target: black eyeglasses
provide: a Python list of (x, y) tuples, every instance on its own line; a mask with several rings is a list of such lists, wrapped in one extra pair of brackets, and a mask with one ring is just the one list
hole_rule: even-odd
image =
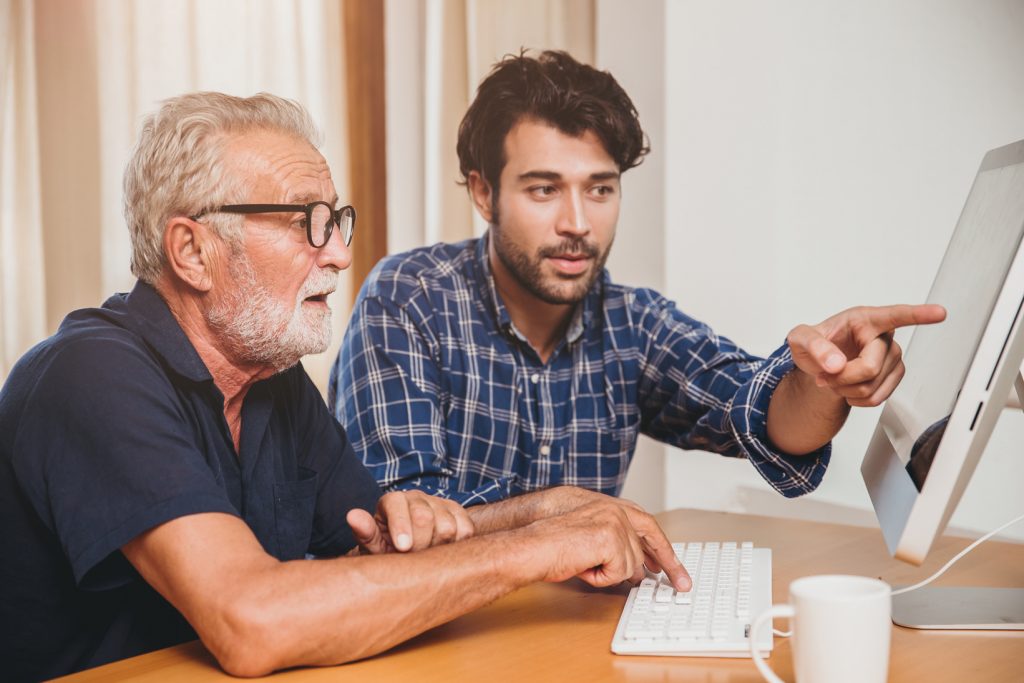
[(286, 212), (304, 212), (306, 233), (309, 244), (315, 248), (320, 248), (326, 245), (335, 227), (339, 227), (342, 240), (346, 247), (350, 245), (353, 237), (356, 216), (354, 207), (348, 205), (335, 210), (328, 202), (316, 201), (303, 205), (273, 204), (248, 204), (226, 205), (217, 208), (204, 210), (190, 217), (191, 220), (199, 221), (203, 216), (213, 213), (252, 214)]

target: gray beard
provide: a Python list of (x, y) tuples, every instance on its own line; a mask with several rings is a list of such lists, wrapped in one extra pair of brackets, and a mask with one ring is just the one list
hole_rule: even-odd
[(324, 352), (331, 341), (331, 311), (317, 312), (314, 320), (307, 320), (311, 313), (303, 310), (302, 303), (305, 297), (324, 290), (329, 278), (332, 290), (337, 277), (336, 271), (317, 271), (307, 280), (299, 294), (294, 308), (290, 309), (274, 300), (270, 293), (257, 279), (251, 263), (244, 253), (232, 254), (229, 271), (235, 285), (218, 303), (206, 311), (206, 319), (209, 326), (218, 332), (220, 341), (235, 360), (271, 367), (275, 373), (294, 367), (304, 355)]

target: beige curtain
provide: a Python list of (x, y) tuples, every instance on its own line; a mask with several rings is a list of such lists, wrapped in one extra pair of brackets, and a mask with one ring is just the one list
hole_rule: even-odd
[[(166, 97), (189, 90), (214, 89), (242, 95), (264, 90), (298, 99), (309, 108), (325, 132), (325, 151), (342, 197), (350, 187), (346, 139), (344, 47), (340, 4), (329, 0), (241, 0), (153, 2), (142, 0), (0, 0), (3, 55), (0, 89), (3, 117), (0, 234), (0, 330), (2, 334), (1, 379), (25, 349), (51, 332), (71, 309), (99, 304), (109, 293), (130, 288), (129, 245), (120, 210), (121, 174), (141, 117)], [(594, 61), (594, 0), (386, 0), (388, 243), (391, 251), (479, 234), (464, 189), (457, 185), (458, 171), (454, 150), (457, 125), (478, 82), (497, 58), (524, 47), (567, 49), (582, 60)], [(303, 361), (322, 389), (349, 313), (350, 283), (346, 277), (333, 299), (336, 333), (331, 350)]]
[(39, 163), (35, 52), (33, 36), (33, 3), (29, 0), (0, 0), (0, 382), (24, 350), (44, 336), (46, 331), (45, 297)]
[(414, 0), (387, 0), (386, 12), (389, 250), (395, 252), (439, 241), (454, 241), (482, 233), (485, 226), (474, 216), (464, 188), (458, 185), (458, 165), (455, 149), (458, 125), (480, 80), (502, 56), (522, 49), (565, 49), (580, 60), (594, 63), (595, 0)]
[[(311, 112), (324, 132), (325, 150), (340, 196), (346, 196), (349, 180), (346, 138), (344, 50), (340, 5), (329, 0), (241, 0), (154, 2), (135, 0), (3, 0), (3, 122), (2, 283), (3, 375), (28, 346), (52, 332), (70, 309), (99, 304), (111, 292), (128, 290), (134, 282), (129, 270), (129, 240), (121, 215), (121, 175), (142, 115), (156, 108), (161, 99), (191, 90), (218, 90), (242, 96), (265, 90), (301, 101)], [(346, 277), (332, 300), (336, 329), (334, 349), (303, 361), (322, 389), (349, 310), (349, 283)]]

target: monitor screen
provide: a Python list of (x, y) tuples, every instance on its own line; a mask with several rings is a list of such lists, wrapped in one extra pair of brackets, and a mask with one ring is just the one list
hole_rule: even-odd
[(1024, 326), (1021, 321), (1024, 296), (1024, 140), (989, 152), (984, 158), (926, 300), (946, 307), (947, 319), (940, 325), (916, 327), (903, 355), (907, 374), (885, 404), (861, 468), (875, 511), (890, 551), (901, 559), (917, 564), (923, 561), (936, 535), (941, 532), (956, 506), (1012, 390), (1024, 356)]
[(926, 301), (943, 305), (948, 313), (943, 325), (917, 327), (906, 351), (906, 376), (888, 401), (904, 431), (890, 429), (889, 437), (897, 439), (897, 451), (919, 491), (922, 487), (960, 390), (1021, 241), (1024, 228), (1024, 163), (980, 170)]

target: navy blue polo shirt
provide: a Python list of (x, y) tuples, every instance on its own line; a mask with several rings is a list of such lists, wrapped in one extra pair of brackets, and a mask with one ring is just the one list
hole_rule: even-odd
[(281, 560), (344, 554), (355, 545), (344, 516), (355, 506), (372, 511), (380, 494), (377, 484), (354, 455), (345, 435), (300, 365), (253, 385), (243, 402), (240, 452), (236, 454), (222, 409), (223, 399), (209, 372), (160, 296), (151, 286), (139, 282), (131, 293), (112, 296), (100, 309), (82, 309), (67, 316), (56, 334), (33, 348), (16, 364), (0, 394), (0, 651), (5, 675), (18, 680), (52, 677), (192, 639), (196, 635), (182, 617), (141, 579), (119, 549), (144, 531), (187, 514), (219, 512), (243, 518), (268, 553)]

